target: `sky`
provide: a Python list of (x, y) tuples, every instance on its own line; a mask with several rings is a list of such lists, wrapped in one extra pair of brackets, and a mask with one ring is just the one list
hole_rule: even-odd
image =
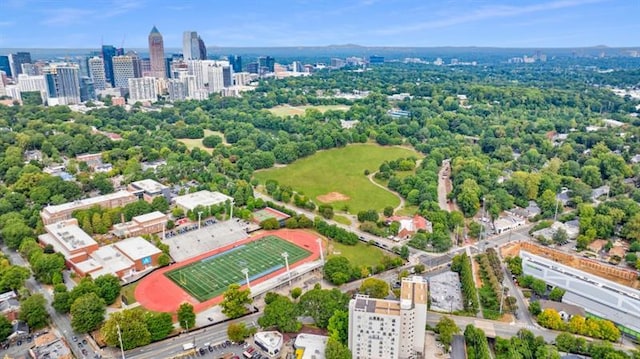
[(164, 37), (165, 48), (180, 48), (183, 31), (197, 31), (208, 46), (240, 47), (317, 46), (341, 44), (356, 44), (366, 46), (471, 46), (494, 47), (574, 47), (604, 45), (615, 47), (640, 46), (640, 0), (310, 0), (98, 0), (0, 0), (0, 48), (98, 48), (102, 43), (127, 48), (146, 48), (148, 32), (155, 24)]

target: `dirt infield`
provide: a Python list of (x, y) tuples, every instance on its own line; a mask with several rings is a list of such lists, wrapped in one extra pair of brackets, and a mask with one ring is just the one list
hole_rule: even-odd
[[(311, 256), (290, 265), (291, 268), (295, 268), (304, 263), (314, 261), (321, 257), (317, 242), (318, 234), (301, 230), (280, 229), (280, 230), (263, 232), (259, 234), (223, 247), (202, 254), (189, 260), (168, 266), (155, 271), (140, 281), (134, 293), (136, 299), (145, 309), (161, 312), (175, 312), (181, 303), (188, 302), (192, 304), (197, 313), (222, 302), (222, 296), (218, 296), (207, 301), (201, 303), (169, 279), (164, 273), (190, 264), (219, 253), (224, 252), (238, 245), (247, 243), (269, 235), (274, 235), (293, 243), (312, 252)], [(253, 281), (251, 281), (252, 286), (287, 271), (283, 268)], [(229, 268), (229, 270), (239, 270), (236, 268)], [(247, 287), (243, 284), (242, 288)]]
[(331, 192), (326, 194), (317, 196), (316, 198), (321, 202), (325, 203), (329, 203), (339, 201), (345, 201), (350, 200), (350, 197), (341, 193), (337, 192)]

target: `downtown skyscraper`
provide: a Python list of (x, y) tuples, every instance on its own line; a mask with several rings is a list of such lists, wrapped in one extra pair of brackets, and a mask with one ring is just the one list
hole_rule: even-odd
[(164, 56), (164, 49), (163, 38), (158, 29), (154, 26), (151, 31), (148, 38), (150, 59), (151, 67), (151, 76), (158, 78), (166, 78), (166, 62)]
[(201, 37), (194, 31), (185, 31), (183, 34), (183, 60), (205, 60), (207, 56), (206, 53), (206, 47)]

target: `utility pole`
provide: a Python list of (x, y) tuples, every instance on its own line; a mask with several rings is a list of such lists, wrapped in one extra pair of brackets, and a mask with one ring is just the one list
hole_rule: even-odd
[(120, 346), (122, 359), (126, 359), (125, 356), (123, 348), (123, 345), (121, 331), (119, 324), (116, 324), (118, 337)]
[(202, 228), (201, 227), (201, 217), (203, 212), (201, 211), (199, 211), (198, 214), (198, 229)]
[(557, 218), (559, 203), (560, 201), (558, 200), (557, 195), (556, 195), (555, 199), (556, 203), (554, 215), (554, 222), (558, 221), (557, 220)]

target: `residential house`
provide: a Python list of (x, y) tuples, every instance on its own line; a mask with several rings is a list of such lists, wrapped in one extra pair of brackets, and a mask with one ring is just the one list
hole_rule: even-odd
[(7, 318), (9, 321), (13, 321), (17, 319), (20, 309), (20, 304), (18, 300), (17, 295), (14, 291), (10, 291), (0, 294), (0, 314)]
[(585, 318), (585, 309), (579, 306), (566, 303), (547, 300), (539, 300), (540, 305), (542, 310), (547, 309), (554, 309), (559, 313), (561, 318), (565, 321), (569, 321), (572, 317), (578, 315)]
[(432, 223), (425, 218), (417, 214), (412, 217), (404, 216), (392, 216), (388, 218), (386, 222), (390, 224), (390, 223), (395, 221), (400, 223), (400, 227), (398, 233), (397, 238), (404, 239), (408, 239), (420, 230), (423, 230), (427, 232), (432, 232)]
[(523, 218), (513, 215), (509, 215), (505, 216), (502, 216), (496, 219), (493, 224), (494, 225), (494, 229), (497, 234), (500, 234), (513, 229), (517, 228), (526, 224), (526, 222)]

